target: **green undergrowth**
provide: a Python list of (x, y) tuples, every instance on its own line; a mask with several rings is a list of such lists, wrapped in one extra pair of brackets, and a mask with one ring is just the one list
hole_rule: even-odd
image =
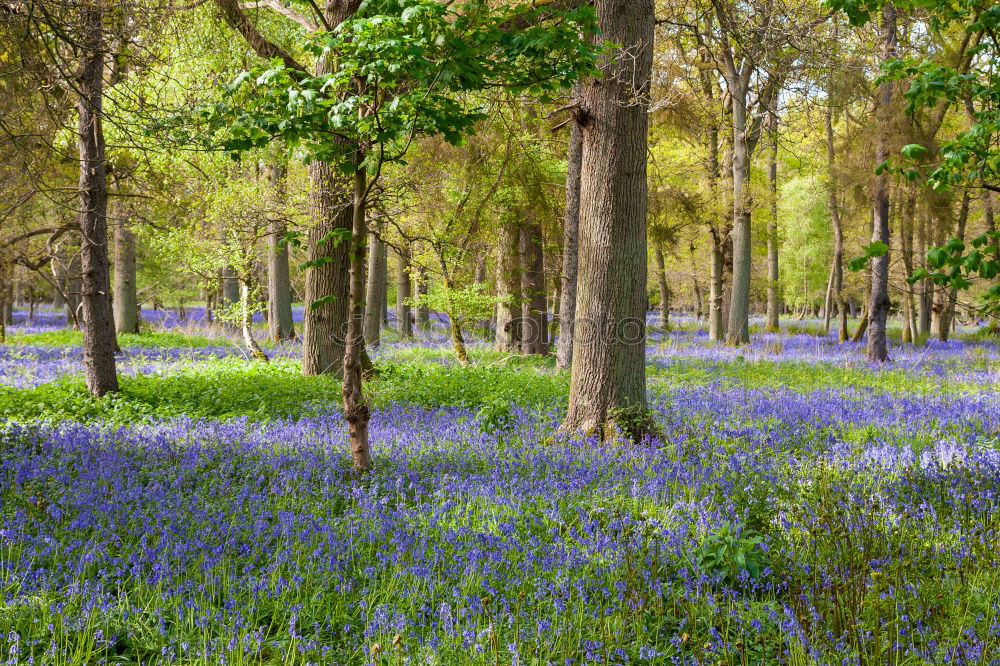
[[(223, 419), (246, 417), (257, 420), (303, 417), (340, 406), (340, 380), (334, 376), (302, 377), (298, 361), (278, 359), (267, 365), (232, 359), (201, 362), (174, 374), (120, 377), (121, 392), (96, 399), (88, 394), (82, 378), (68, 378), (31, 389), (0, 388), (0, 419), (104, 422), (119, 426), (186, 415), (192, 418)], [(525, 368), (481, 365), (465, 368), (434, 363), (380, 362), (377, 377), (365, 385), (374, 406), (403, 403), (431, 408), (456, 406), (474, 408), (502, 403), (529, 406), (565, 402), (568, 391), (568, 376)]]
[[(835, 363), (817, 363), (802, 361), (711, 361), (678, 359), (662, 361), (648, 366), (648, 377), (652, 380), (650, 388), (662, 390), (676, 387), (714, 384), (732, 388), (744, 387), (774, 390), (781, 389), (804, 393), (825, 390), (875, 390), (893, 393), (920, 394), (948, 393), (969, 394), (978, 393), (990, 387), (983, 385), (981, 376), (975, 382), (963, 380), (959, 374), (954, 377), (902, 367), (873, 369), (864, 364), (853, 366)], [(962, 372), (993, 370), (995, 363), (985, 360), (971, 361), (964, 358), (961, 363)]]
[[(234, 344), (226, 339), (215, 339), (207, 337), (168, 332), (145, 332), (137, 334), (120, 334), (116, 337), (121, 348), (171, 349), (198, 348), (228, 346)], [(40, 333), (8, 335), (6, 344), (20, 346), (75, 347), (80, 347), (83, 343), (83, 332), (67, 329)]]

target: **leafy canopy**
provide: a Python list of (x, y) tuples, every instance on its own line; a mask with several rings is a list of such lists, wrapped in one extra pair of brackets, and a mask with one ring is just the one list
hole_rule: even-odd
[[(910, 80), (910, 87), (904, 94), (910, 115), (920, 108), (933, 107), (945, 102), (967, 108), (971, 118), (970, 127), (953, 138), (942, 141), (936, 162), (927, 173), (927, 184), (936, 189), (945, 189), (951, 186), (985, 187), (1000, 192), (1000, 40), (1000, 5), (991, 0), (893, 0), (893, 4), (903, 9), (927, 11), (930, 31), (939, 33), (949, 27), (958, 26), (970, 36), (969, 68), (960, 70), (930, 59), (916, 60), (894, 59), (884, 64), (884, 76), (897, 80)], [(827, 5), (846, 14), (853, 25), (865, 24), (886, 4), (886, 0), (826, 0)], [(930, 150), (919, 144), (910, 144), (902, 150), (903, 156), (915, 165), (929, 156)], [(902, 173), (911, 180), (916, 180), (923, 172), (916, 168), (907, 168)]]
[(374, 173), (384, 162), (401, 161), (416, 135), (439, 135), (458, 145), (486, 115), (476, 95), (492, 88), (548, 100), (556, 91), (593, 72), (599, 49), (587, 37), (597, 32), (595, 14), (589, 6), (553, 15), (525, 6), (494, 8), (485, 0), (445, 3), (434, 0), (395, 0), (368, 4), (359, 14), (331, 31), (314, 33), (305, 46), (323, 64), (318, 74), (307, 74), (278, 61), (242, 73), (231, 85), (223, 102), (203, 111), (203, 120), (214, 130), (210, 140), (235, 154), (263, 146), (278, 138), (305, 152), (307, 158), (341, 164), (345, 171), (357, 168), (353, 159), (361, 149), (361, 165)]

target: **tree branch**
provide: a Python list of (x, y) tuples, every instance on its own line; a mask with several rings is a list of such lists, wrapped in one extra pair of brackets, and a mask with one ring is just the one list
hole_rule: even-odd
[(290, 7), (286, 7), (280, 0), (249, 0), (241, 3), (239, 8), (243, 11), (257, 9), (269, 9), (292, 20), (311, 32), (318, 30), (319, 25), (308, 17), (296, 11)]
[(287, 67), (304, 73), (308, 71), (286, 51), (281, 47), (265, 38), (257, 29), (243, 11), (238, 0), (214, 0), (224, 19), (232, 28), (241, 34), (248, 44), (258, 56), (266, 60), (281, 59)]

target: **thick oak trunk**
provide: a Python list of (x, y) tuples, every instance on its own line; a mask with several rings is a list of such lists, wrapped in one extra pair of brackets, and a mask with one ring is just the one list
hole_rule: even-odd
[(614, 425), (634, 438), (644, 435), (646, 402), (645, 353), (647, 183), (648, 100), (654, 39), (654, 4), (652, 0), (594, 0), (602, 39), (620, 45), (602, 58), (603, 77), (587, 81), (580, 98), (586, 118), (581, 176), (580, 252), (574, 353), (568, 411), (564, 429), (607, 434), (606, 425)]

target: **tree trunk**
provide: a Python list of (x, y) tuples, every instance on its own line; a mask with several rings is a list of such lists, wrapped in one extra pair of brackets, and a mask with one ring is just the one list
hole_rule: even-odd
[(114, 241), (114, 285), (113, 314), (118, 334), (139, 333), (135, 238), (130, 228), (125, 207), (120, 204), (115, 204)]
[[(957, 295), (957, 289), (953, 288), (939, 290), (942, 297), (938, 319), (938, 339), (942, 342), (947, 342), (951, 328), (955, 318)], [(970, 199), (968, 190), (964, 190), (957, 224), (956, 237), (960, 240), (964, 241), (969, 211)]]
[(384, 289), (384, 283), (387, 279), (387, 258), (386, 247), (377, 236), (371, 233), (369, 246), (366, 296), (364, 311), (364, 337), (367, 348), (377, 349), (380, 345), (381, 315), (382, 307), (381, 300)]
[(397, 330), (400, 336), (405, 339), (413, 336), (410, 306), (407, 301), (411, 298), (411, 277), (409, 263), (409, 248), (403, 248), (397, 254), (396, 284), (397, 288), (397, 305), (396, 309), (397, 319)]
[[(573, 355), (574, 323), (575, 323), (579, 256), (578, 247), (580, 212), (580, 181), (583, 153), (583, 131), (580, 125), (581, 116), (577, 112), (571, 125), (567, 153), (566, 209), (563, 233), (563, 259), (559, 308), (559, 328), (556, 367), (562, 369), (571, 368)], [(574, 100), (578, 100), (580, 92), (578, 87), (574, 91)]]
[(295, 339), (295, 335), (293, 322), (291, 289), (288, 248), (282, 241), (287, 231), (287, 226), (282, 213), (286, 196), (285, 186), (286, 170), (282, 165), (272, 164), (267, 168), (273, 196), (277, 205), (268, 226), (267, 284), (268, 284), (267, 317), (270, 340), (277, 342)]
[(252, 315), (249, 280), (240, 280), (240, 327), (245, 346), (252, 359), (264, 362), (269, 364), (269, 358), (260, 347), (254, 338), (252, 327)]
[[(7, 282), (10, 278), (9, 270), (9, 259), (7, 258), (5, 248), (0, 248), (0, 313), (6, 313), (8, 305), (7, 300)], [(6, 316), (0, 316), (0, 344), (6, 343), (6, 334), (7, 320)]]
[[(871, 259), (872, 280), (869, 307), (869, 326), (867, 355), (869, 362), (885, 362), (888, 357), (886, 328), (889, 306), (889, 251), (885, 255)], [(891, 242), (889, 222), (889, 182), (887, 173), (876, 176), (873, 199), (873, 222), (872, 243), (879, 242), (888, 246)], [(890, 80), (884, 80), (879, 87), (878, 113), (875, 158), (876, 165), (880, 165), (888, 158), (893, 84)], [(883, 61), (887, 62), (897, 56), (896, 16), (895, 7), (890, 3), (883, 6), (881, 32), (883, 44)]]
[(525, 224), (521, 224), (520, 245), (523, 269), (522, 274), (522, 292), (523, 296), (522, 311), (522, 352), (531, 355), (544, 355), (548, 353), (547, 334), (547, 312), (542, 233), (540, 224), (533, 219), (528, 219)]
[(691, 276), (692, 280), (693, 292), (695, 298), (696, 316), (696, 321), (700, 321), (702, 318), (704, 313), (702, 291), (698, 280), (697, 269), (697, 265), (694, 252), (694, 247), (692, 244), (691, 249), (692, 271)]
[(66, 277), (66, 283), (65, 304), (67, 312), (67, 321), (77, 330), (82, 330), (81, 313), (82, 305), (81, 250), (73, 249), (67, 266)]
[(770, 122), (770, 151), (768, 165), (768, 175), (770, 203), (770, 215), (768, 223), (767, 251), (768, 271), (768, 280), (766, 314), (767, 321), (766, 329), (771, 332), (777, 332), (779, 328), (780, 296), (779, 289), (778, 230), (778, 198), (777, 175), (778, 131), (777, 114), (772, 114)]
[(732, 119), (733, 135), (732, 158), (733, 206), (733, 276), (726, 337), (727, 345), (737, 345), (750, 342), (748, 323), (751, 271), (751, 239), (750, 218), (752, 202), (750, 187), (750, 176), (751, 158), (747, 135), (748, 130), (746, 100), (746, 95), (737, 90), (732, 92)]
[[(906, 278), (912, 275), (914, 271), (913, 251), (916, 198), (915, 190), (911, 189), (906, 202), (900, 226), (900, 246)], [(914, 298), (914, 287), (907, 282), (904, 277), (903, 287), (904, 321), (902, 337), (902, 342), (912, 344), (918, 340), (918, 332), (916, 318), (916, 306)]]
[(869, 322), (870, 320), (867, 306), (862, 309), (861, 317), (857, 328), (851, 338), (851, 342), (859, 342), (863, 339), (868, 328)]
[(90, 393), (99, 397), (119, 390), (114, 354), (117, 346), (111, 305), (108, 295), (110, 291), (107, 222), (107, 191), (105, 145), (102, 122), (103, 104), (103, 79), (105, 62), (104, 11), (102, 2), (87, 2), (80, 5), (80, 19), (82, 48), (77, 79), (78, 142), (80, 161), (79, 190), (79, 220), (81, 236), (81, 285), (84, 328), (84, 351), (85, 383)]
[(497, 251), (497, 294), (501, 301), (497, 309), (496, 338), (495, 346), (498, 351), (514, 352), (520, 350), (521, 287), (521, 270), (519, 258), (519, 241), (520, 235), (519, 226), (515, 223), (506, 220), (500, 227)]
[(723, 322), (723, 250), (714, 238), (711, 250), (711, 272), (709, 322), (709, 341), (718, 342), (722, 340)]
[(575, 343), (568, 411), (564, 426), (565, 430), (606, 433), (608, 423), (635, 439), (646, 433), (645, 320), (647, 261), (646, 233), (647, 213), (647, 180), (648, 102), (654, 39), (654, 0), (594, 0), (602, 39), (623, 46), (603, 56), (605, 77), (588, 81), (582, 92), (582, 107), (586, 114), (581, 175), (580, 254)]
[(670, 301), (669, 288), (667, 283), (664, 257), (661, 244), (657, 243), (655, 247), (655, 254), (657, 278), (660, 303), (660, 327), (664, 330), (669, 330), (669, 323)]
[(430, 309), (423, 299), (429, 294), (429, 287), (427, 273), (426, 269), (421, 265), (417, 266), (416, 283), (417, 294), (421, 299), (421, 304), (416, 311), (416, 322), (418, 327), (424, 330), (429, 330), (430, 326)]
[(352, 207), (347, 182), (333, 165), (317, 161), (310, 164), (311, 193), (314, 224), (308, 231), (308, 260), (310, 264), (306, 274), (305, 312), (303, 336), (303, 376), (342, 373), (349, 298), (349, 243), (343, 241), (344, 233), (352, 228)]
[[(919, 290), (917, 294), (917, 312), (919, 335), (924, 336), (929, 335), (931, 320), (931, 299), (934, 291), (929, 280), (924, 279), (915, 284), (919, 286)], [(921, 216), (917, 231), (918, 254), (921, 267), (927, 270), (928, 266), (926, 256), (927, 248), (927, 216)]]
[(352, 209), (352, 231), (350, 245), (350, 264), (349, 311), (345, 353), (343, 359), (343, 381), (342, 394), (346, 420), (348, 424), (352, 459), (355, 469), (366, 470), (371, 466), (371, 458), (368, 429), (370, 410), (362, 391), (363, 372), (362, 359), (364, 348), (364, 322), (363, 305), (366, 290), (364, 277), (367, 235), (366, 198), (367, 183), (365, 170), (360, 168), (355, 173), (354, 199)]
[(829, 182), (828, 203), (834, 238), (833, 275), (833, 290), (837, 306), (838, 316), (838, 342), (843, 343), (849, 339), (850, 334), (848, 330), (848, 314), (843, 292), (843, 229), (840, 214), (838, 184), (836, 168), (832, 108), (828, 106), (825, 114), (828, 173)]

